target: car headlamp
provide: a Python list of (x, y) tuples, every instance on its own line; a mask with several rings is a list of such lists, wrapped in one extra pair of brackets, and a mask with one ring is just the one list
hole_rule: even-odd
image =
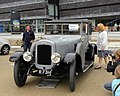
[(54, 53), (51, 57), (52, 62), (56, 64), (60, 62), (61, 57), (59, 53)]
[(27, 62), (31, 61), (32, 59), (32, 54), (29, 52), (25, 52), (23, 55), (23, 59)]

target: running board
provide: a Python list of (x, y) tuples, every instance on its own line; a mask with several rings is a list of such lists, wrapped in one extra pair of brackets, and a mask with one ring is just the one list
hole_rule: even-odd
[(87, 61), (85, 64), (83, 72), (85, 72), (95, 63), (92, 61)]

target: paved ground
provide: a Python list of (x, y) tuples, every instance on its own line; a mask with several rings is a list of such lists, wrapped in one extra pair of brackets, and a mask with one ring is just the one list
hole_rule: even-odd
[[(98, 70), (94, 70), (94, 68), (92, 68), (85, 73), (81, 74), (80, 75), (77, 79), (77, 83), (75, 92), (71, 92), (69, 91), (68, 82), (68, 78), (62, 79), (62, 80), (55, 89), (43, 89), (35, 87), (36, 85), (41, 79), (40, 77), (29, 77), (25, 86), (20, 88), (17, 87), (14, 82), (13, 75), (13, 63), (9, 62), (8, 60), (10, 56), (11, 55), (5, 55), (7, 56), (0, 55), (0, 96), (112, 96), (111, 92), (108, 91), (103, 88), (103, 84), (109, 81), (113, 78), (111, 74), (106, 72), (103, 66), (102, 69)], [(97, 57), (95, 60), (95, 66), (97, 62)]]

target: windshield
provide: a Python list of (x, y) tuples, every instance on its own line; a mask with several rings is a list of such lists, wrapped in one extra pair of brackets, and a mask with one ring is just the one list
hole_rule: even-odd
[(51, 34), (56, 35), (60, 34), (67, 35), (80, 35), (80, 24), (46, 24), (45, 27), (45, 34)]
[(88, 34), (89, 30), (87, 29), (89, 29), (88, 22), (74, 23), (76, 22), (72, 23), (54, 23), (56, 24), (52, 23), (48, 23), (48, 25), (46, 22), (44, 31), (46, 35), (52, 35), (50, 34), (55, 35), (84, 35)]

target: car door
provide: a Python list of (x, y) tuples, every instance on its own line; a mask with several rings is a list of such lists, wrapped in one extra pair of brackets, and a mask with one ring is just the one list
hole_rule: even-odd
[(81, 24), (81, 42), (82, 48), (81, 46), (82, 53), (82, 57), (81, 55), (82, 59), (82, 68), (84, 71), (87, 67), (85, 60), (85, 54), (88, 48), (88, 38), (89, 40), (88, 35), (88, 23), (84, 22), (82, 23)]

